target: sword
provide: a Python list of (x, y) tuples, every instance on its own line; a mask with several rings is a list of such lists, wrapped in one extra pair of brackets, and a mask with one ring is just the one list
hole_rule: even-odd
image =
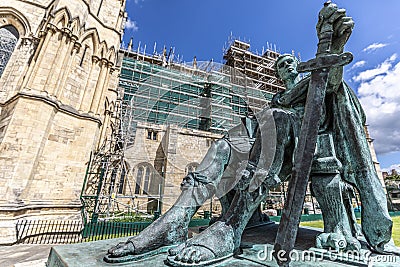
[[(311, 171), (313, 157), (316, 145), (319, 127), (318, 124), (321, 118), (329, 73), (330, 68), (334, 67), (343, 66), (350, 63), (353, 58), (352, 54), (348, 52), (339, 55), (330, 53), (331, 49), (333, 32), (333, 24), (326, 23), (321, 30), (316, 57), (306, 62), (298, 63), (297, 72), (311, 72), (311, 78), (308, 90), (305, 111), (299, 136), (298, 145), (295, 152), (294, 161), (294, 165), (289, 186), (288, 193), (279, 226), (274, 247), (274, 256), (280, 266), (289, 266), (290, 258), (290, 254), (294, 247), (300, 221), (309, 178)], [(326, 7), (332, 3), (327, 1), (324, 5)]]

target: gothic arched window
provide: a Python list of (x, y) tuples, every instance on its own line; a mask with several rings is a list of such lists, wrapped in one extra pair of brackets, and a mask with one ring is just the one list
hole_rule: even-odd
[(151, 172), (150, 167), (146, 167), (146, 171), (145, 176), (143, 190), (143, 194), (148, 194), (149, 188), (150, 178)]
[(139, 167), (138, 169), (136, 181), (135, 194), (140, 194), (140, 190), (142, 182), (143, 174), (143, 167)]
[(15, 27), (14, 27), (10, 25), (0, 28), (0, 78), (14, 50), (16, 45), (19, 38), (19, 34)]
[(143, 162), (138, 164), (135, 168), (139, 170), (137, 171), (136, 175), (136, 179), (135, 194), (146, 195), (151, 195), (154, 190), (152, 187), (154, 186), (154, 183), (158, 183), (158, 180), (153, 180), (157, 178), (156, 171), (152, 165), (146, 162)]

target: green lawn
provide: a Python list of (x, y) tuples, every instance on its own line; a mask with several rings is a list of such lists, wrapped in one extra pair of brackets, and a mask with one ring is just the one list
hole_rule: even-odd
[[(392, 235), (396, 246), (400, 246), (400, 216), (395, 216), (397, 217), (392, 217), (394, 225), (393, 226), (393, 233)], [(318, 221), (302, 222), (299, 224), (302, 226), (314, 227), (319, 228), (323, 228), (323, 221), (321, 220)], [(359, 223), (361, 222), (359, 221), (358, 221)]]

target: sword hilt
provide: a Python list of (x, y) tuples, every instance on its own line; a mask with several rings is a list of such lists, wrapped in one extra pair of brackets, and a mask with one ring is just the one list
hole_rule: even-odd
[(319, 33), (319, 40), (317, 52), (316, 56), (332, 53), (331, 52), (332, 43), (334, 31), (334, 22), (341, 17), (345, 15), (345, 9), (338, 9), (337, 5), (331, 2), (332, 1), (328, 1), (324, 3), (324, 8), (320, 11), (319, 16), (319, 20), (317, 26)]
[(330, 53), (331, 51), (332, 42), (333, 32), (333, 25), (330, 24), (325, 26), (324, 27), (323, 31), (324, 30), (320, 35), (317, 52), (316, 56), (325, 55)]
[(328, 69), (330, 68), (343, 66), (348, 64), (352, 62), (353, 58), (353, 56), (350, 52), (346, 52), (338, 55), (336, 54), (321, 54), (314, 59), (312, 59), (306, 62), (302, 62), (298, 64), (297, 69), (298, 72), (301, 73), (314, 71), (318, 69)]
[(319, 20), (316, 28), (320, 27), (319, 32), (319, 40), (316, 57), (322, 54), (327, 54), (331, 52), (332, 41), (333, 35), (333, 23), (328, 22), (327, 24), (325, 20), (332, 16), (335, 11), (337, 10), (337, 6), (331, 3), (333, 2), (329, 1), (328, 1), (324, 3), (324, 8), (320, 11), (319, 16)]

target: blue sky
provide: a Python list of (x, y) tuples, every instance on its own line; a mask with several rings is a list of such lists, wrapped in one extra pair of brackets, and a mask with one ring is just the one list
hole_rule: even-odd
[[(139, 43), (142, 51), (146, 45), (146, 53), (152, 53), (156, 42), (156, 51), (161, 52), (164, 46), (175, 48), (175, 56), (184, 61), (192, 61), (194, 55), (199, 60), (222, 62), (223, 48), (230, 35), (250, 42), (252, 51), (259, 52), (268, 45), (282, 53), (290, 53), (293, 49), (304, 61), (314, 57), (317, 41), (315, 30), (317, 15), (325, 1), (311, 0), (300, 1), (292, 0), (252, 0), (246, 1), (230, 0), (205, 0), (201, 1), (185, 0), (128, 0), (127, 5), (128, 18), (124, 38), (125, 46), (133, 36), (133, 48), (137, 49)], [(400, 0), (394, 0), (335, 0), (338, 6), (346, 9), (348, 15), (354, 18), (355, 27), (346, 49), (354, 54), (354, 60), (345, 70), (345, 78), (358, 95), (367, 115), (367, 121), (381, 167), (385, 169), (400, 168), (400, 18)]]

